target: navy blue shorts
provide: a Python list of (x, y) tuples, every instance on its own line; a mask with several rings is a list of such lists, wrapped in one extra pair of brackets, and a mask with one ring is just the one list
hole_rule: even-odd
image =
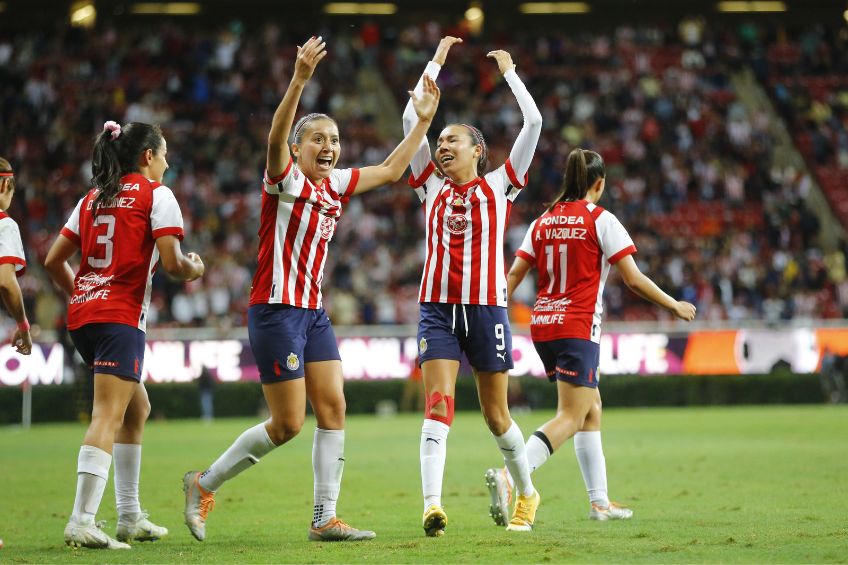
[(73, 343), (87, 365), (96, 373), (108, 374), (135, 381), (140, 382), (145, 350), (145, 333), (138, 328), (118, 323), (91, 323), (69, 332)]
[(572, 338), (533, 343), (543, 363), (547, 376), (551, 382), (558, 380), (592, 388), (597, 388), (600, 376), (599, 371), (599, 344), (589, 340)]
[(279, 304), (257, 304), (249, 307), (248, 314), (249, 341), (259, 369), (261, 383), (268, 384), (304, 377), (304, 363), (332, 360), (341, 360), (335, 335), (330, 321), (323, 308), (315, 310)]
[(431, 303), (421, 303), (417, 338), (419, 347), (419, 365), (430, 359), (444, 359), (460, 361), (464, 352), (471, 366), (479, 371), (496, 372), (513, 369), (512, 350), (512, 337), (506, 308), (498, 306)]

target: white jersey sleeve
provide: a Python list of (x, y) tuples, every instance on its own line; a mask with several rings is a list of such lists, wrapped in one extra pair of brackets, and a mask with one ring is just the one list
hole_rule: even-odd
[(26, 262), (21, 238), (18, 226), (12, 218), (7, 216), (0, 219), (0, 264), (13, 264), (17, 276), (21, 276), (24, 272), (26, 268)]
[(161, 185), (153, 189), (153, 199), (150, 218), (153, 239), (169, 235), (173, 235), (182, 241), (184, 234), (184, 226), (182, 214), (177, 201), (173, 193), (169, 187)]
[(270, 178), (266, 169), (263, 184), (265, 192), (275, 195), (284, 194), (288, 194), (294, 196), (299, 196), (303, 187), (303, 174), (290, 156), (287, 166), (279, 176)]
[[(422, 173), (426, 171), (429, 176), (433, 169), (427, 170), (432, 164), (429, 143), (426, 135), (422, 140), (410, 164), (412, 172), (412, 179), (418, 179), (422, 177)], [(405, 137), (414, 128), (418, 120), (411, 98), (407, 103), (403, 115), (403, 130)], [(429, 61), (425, 69), (424, 74), (428, 75), (434, 80), (438, 77), (441, 66), (433, 61)], [(423, 73), (413, 91), (418, 98), (423, 94)]]
[(615, 216), (608, 211), (604, 210), (596, 220), (596, 228), (599, 243), (603, 252), (604, 259), (611, 265), (616, 263), (626, 256), (635, 253), (637, 250), (633, 241), (626, 230)]
[(537, 221), (535, 219), (531, 224), (519, 248), (516, 252), (516, 256), (521, 258), (531, 263), (535, 261), (536, 255), (533, 243), (533, 236)]
[(77, 245), (80, 245), (80, 221), (81, 207), (85, 197), (79, 200), (60, 233), (72, 241)]
[(346, 169), (334, 169), (330, 175), (330, 183), (332, 188), (338, 192), (339, 196), (344, 197), (348, 197), (352, 195), (355, 190), (359, 180), (360, 170), (356, 168), (350, 168)]
[(514, 68), (503, 75), (515, 96), (523, 115), (524, 123), (511, 150), (507, 165), (511, 183), (518, 188), (522, 188), (526, 185), (528, 173), (542, 129), (542, 116), (535, 102), (526, 87), (518, 76)]

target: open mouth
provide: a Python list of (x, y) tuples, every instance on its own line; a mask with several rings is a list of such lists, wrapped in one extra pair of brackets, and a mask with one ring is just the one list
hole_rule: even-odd
[(445, 155), (440, 158), (440, 164), (444, 166), (445, 165), (450, 162), (454, 160), (454, 157), (451, 155)]
[(330, 170), (332, 167), (332, 157), (319, 157), (317, 160), (319, 170)]

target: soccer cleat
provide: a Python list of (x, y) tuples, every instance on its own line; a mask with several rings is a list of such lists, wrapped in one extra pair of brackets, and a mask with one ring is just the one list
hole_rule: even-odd
[(207, 491), (200, 486), (198, 481), (201, 473), (196, 471), (189, 471), (184, 475), (183, 482), (183, 488), (185, 495), (185, 508), (184, 512), (185, 522), (193, 536), (199, 541), (205, 540), (205, 524), (208, 513), (214, 508), (214, 492)]
[(65, 527), (64, 534), (64, 539), (66, 544), (71, 547), (76, 548), (84, 547), (96, 549), (130, 549), (130, 545), (116, 540), (107, 535), (102, 529), (104, 522), (99, 522), (87, 524), (78, 524), (72, 518)]
[(604, 521), (613, 520), (625, 520), (631, 518), (633, 514), (632, 510), (626, 507), (620, 505), (614, 502), (610, 502), (608, 507), (604, 508), (593, 503), (588, 517), (592, 520)]
[(374, 539), (376, 536), (375, 532), (366, 530), (359, 530), (349, 525), (336, 517), (332, 517), (324, 526), (318, 528), (314, 527), (310, 527), (309, 540), (316, 541), (358, 541)]
[(444, 535), (448, 519), (443, 509), (440, 506), (430, 505), (424, 513), (423, 518), (423, 528), (427, 537), (439, 537)]
[(509, 513), (509, 509), (512, 503), (512, 493), (507, 476), (507, 471), (505, 468), (499, 469), (490, 468), (485, 474), (486, 484), (491, 498), (490, 509), (490, 515), (497, 526), (506, 526)]
[(518, 495), (516, 504), (513, 515), (506, 529), (509, 531), (531, 531), (535, 520), (535, 516), (540, 502), (540, 495), (535, 489), (533, 494), (528, 496)]
[(135, 521), (125, 521), (119, 518), (116, 531), (116, 539), (122, 542), (138, 541), (140, 542), (147, 541), (156, 541), (168, 534), (168, 529), (153, 523), (148, 519), (148, 513), (142, 512)]

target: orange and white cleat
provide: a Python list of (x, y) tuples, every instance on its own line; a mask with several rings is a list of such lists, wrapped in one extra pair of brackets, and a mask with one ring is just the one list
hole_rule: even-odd
[(204, 541), (205, 537), (205, 524), (208, 514), (214, 507), (214, 492), (208, 491), (204, 489), (198, 483), (201, 473), (196, 471), (189, 471), (184, 475), (183, 482), (183, 488), (185, 495), (185, 507), (184, 514), (185, 522), (193, 536), (199, 541)]
[(338, 518), (333, 516), (325, 525), (318, 528), (311, 526), (308, 537), (311, 541), (362, 541), (376, 538), (376, 533), (372, 531), (356, 529)]
[(506, 526), (513, 500), (512, 490), (510, 487), (506, 468), (497, 469), (493, 468), (487, 470), (484, 476), (491, 500), (489, 513), (497, 526)]
[(623, 520), (630, 519), (633, 515), (633, 511), (626, 507), (620, 505), (614, 502), (610, 502), (606, 508), (600, 506), (593, 503), (589, 515), (589, 519), (598, 521), (619, 520)]

